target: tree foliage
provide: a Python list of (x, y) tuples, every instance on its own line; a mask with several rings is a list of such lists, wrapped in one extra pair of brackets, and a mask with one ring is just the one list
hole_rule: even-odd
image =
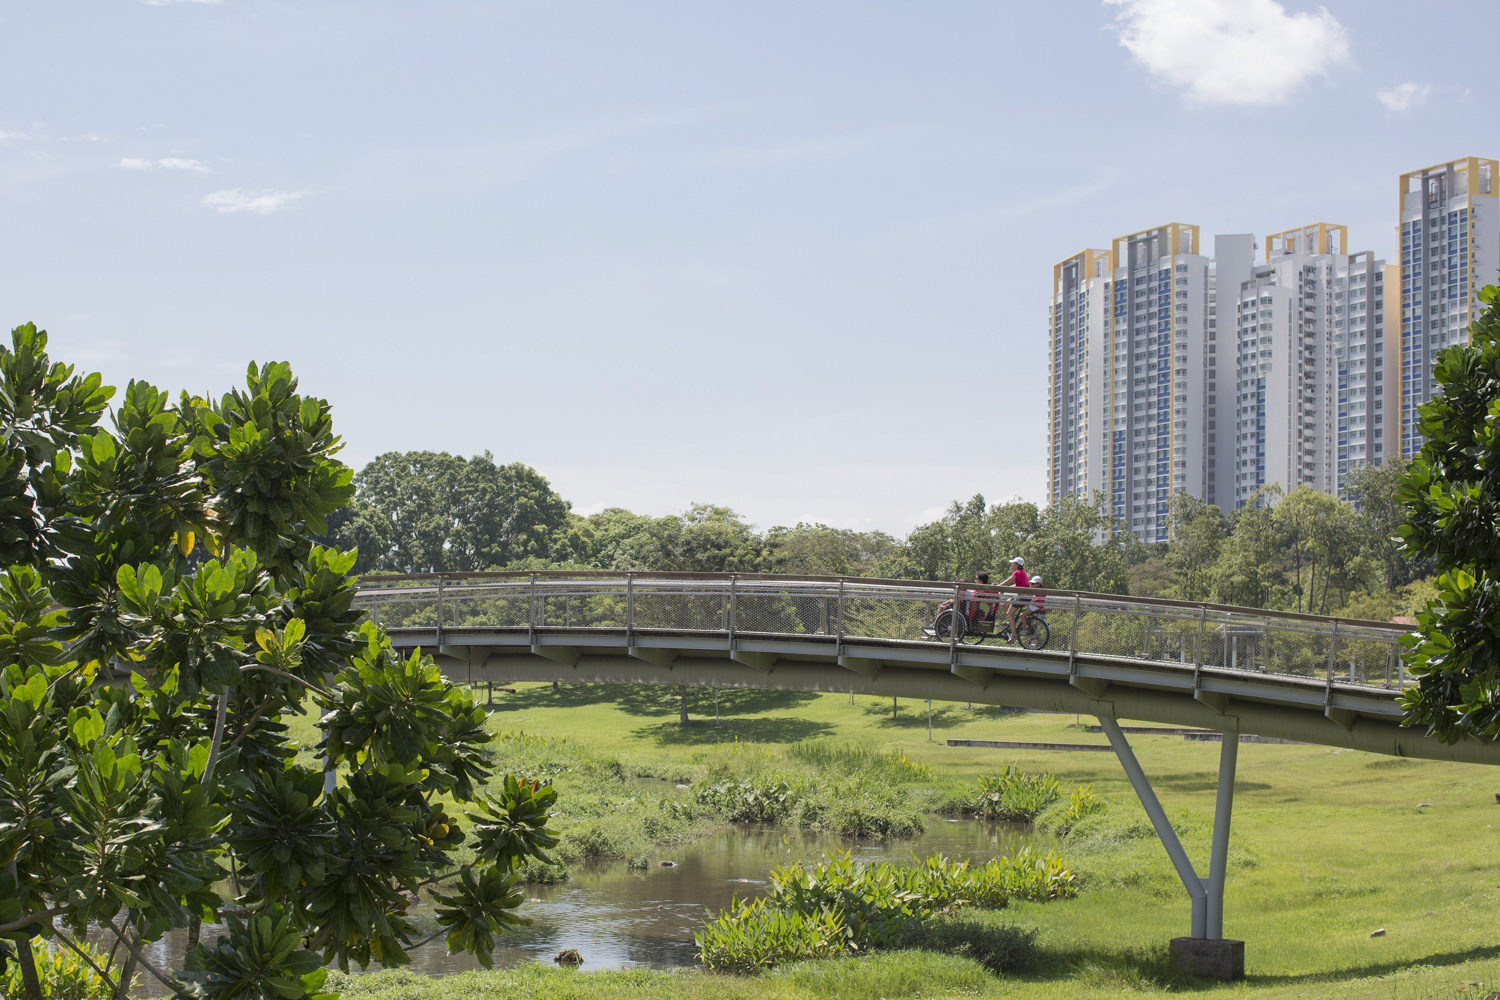
[[(97, 970), (121, 998), (142, 971), (174, 991), (230, 1000), (317, 996), (326, 963), (404, 963), (415, 932), (408, 895), (450, 877), (438, 916), (450, 946), (488, 961), (494, 934), (517, 920), (516, 867), (554, 843), (546, 827), (552, 788), (509, 779), (487, 795), (484, 714), (465, 691), (446, 683), (429, 657), (398, 658), (382, 633), (354, 608), (356, 555), (313, 542), (355, 492), (325, 400), (302, 395), (287, 364), (250, 365), (244, 386), (213, 400), (130, 382), (104, 425), (114, 390), (47, 357), (47, 334), (27, 324), (0, 351), (0, 541), (9, 567), (0, 577), (0, 964), (17, 961), (27, 995), (39, 998), (32, 942), (42, 938), (71, 948), (93, 926), (115, 940), (112, 963)], [(212, 948), (192, 945), (185, 969), (160, 968), (144, 948), (175, 927), (196, 941), (203, 922), (225, 927)], [(287, 722), (311, 706), (323, 713), (322, 768), (300, 761)], [(467, 842), (473, 858), (459, 867), (454, 851)]]
[(546, 479), (524, 463), (497, 465), (488, 452), (468, 460), (442, 452), (391, 452), (375, 458), (354, 478), (355, 502), (340, 512), (332, 526), (337, 539), (361, 548), (359, 569), (406, 573), (483, 571), (530, 559), (566, 562), (572, 554), (568, 529), (571, 525), (569, 503), (555, 493)]
[(1407, 521), (1399, 530), (1409, 552), (1437, 569), (1437, 597), (1417, 616), (1419, 628), (1406, 638), (1406, 659), (1419, 684), (1404, 696), (1408, 724), (1422, 725), (1448, 743), (1471, 737), (1489, 741), (1500, 738), (1500, 436), (1500, 288), (1488, 285), (1479, 295), (1488, 307), (1470, 329), (1470, 343), (1438, 352), (1433, 375), (1442, 392), (1421, 408), (1418, 427), (1426, 441), (1400, 482), (1399, 499), (1406, 505)]

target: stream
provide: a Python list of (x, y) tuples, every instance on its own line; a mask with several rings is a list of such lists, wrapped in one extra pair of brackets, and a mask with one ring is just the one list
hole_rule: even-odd
[[(519, 911), (534, 923), (498, 938), (494, 967), (505, 968), (528, 962), (550, 962), (562, 949), (575, 948), (584, 957), (583, 971), (644, 966), (655, 968), (696, 965), (696, 948), (691, 937), (706, 917), (728, 907), (732, 897), (760, 896), (768, 891), (768, 873), (773, 867), (798, 861), (817, 861), (830, 852), (849, 849), (858, 859), (903, 862), (940, 852), (952, 860), (986, 861), (1032, 844), (1043, 851), (1055, 847), (1055, 838), (1033, 832), (1028, 825), (947, 819), (936, 815), (927, 817), (927, 831), (918, 837), (886, 842), (866, 842), (775, 827), (733, 825), (692, 843), (662, 849), (647, 871), (630, 871), (622, 859), (571, 865), (569, 880), (558, 884), (526, 886), (527, 901)], [(411, 952), (411, 970), (435, 976), (482, 968), (471, 955), (448, 956), (442, 937)], [(186, 932), (174, 930), (145, 950), (152, 962), (179, 968)], [(136, 989), (139, 996), (166, 996), (160, 984), (143, 975)], [(420, 908), (413, 913), (424, 926)], [(213, 938), (205, 927), (205, 944)]]

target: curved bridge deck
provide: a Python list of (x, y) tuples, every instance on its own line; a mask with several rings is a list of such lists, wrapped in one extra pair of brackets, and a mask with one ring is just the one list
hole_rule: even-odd
[(368, 582), (358, 600), (402, 648), (421, 647), (435, 654), (449, 676), (460, 681), (550, 680), (828, 691), (995, 704), (1246, 733), (1401, 756), (1500, 764), (1500, 747), (1474, 742), (1448, 745), (1401, 726), (1399, 625), (1200, 604), (1059, 591), (1041, 591), (1052, 636), (1048, 648), (1032, 651), (990, 640), (975, 645), (923, 636), (942, 600), (968, 600), (970, 586), (856, 579), (657, 573), (511, 573), (387, 578)]

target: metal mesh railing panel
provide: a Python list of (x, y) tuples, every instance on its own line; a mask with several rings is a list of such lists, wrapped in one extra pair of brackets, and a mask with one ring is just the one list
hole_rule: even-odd
[[(972, 597), (966, 587), (870, 584), (859, 582), (721, 578), (539, 577), (497, 581), (454, 581), (438, 587), (384, 587), (363, 592), (357, 603), (386, 629), (426, 629), (441, 628), (662, 630), (777, 636), (841, 636), (846, 640), (921, 640), (934, 638), (932, 624), (940, 604), (957, 596), (965, 612)], [(1396, 688), (1405, 680), (1399, 656), (1400, 628), (1290, 617), (1243, 609), (1153, 603), (1096, 595), (1024, 595), (1043, 610), (1050, 629), (1049, 650), (1083, 655), (1303, 677), (1341, 684)], [(995, 631), (1002, 632), (1010, 592), (995, 592), (980, 599), (998, 602)], [(998, 645), (1001, 638), (985, 635), (981, 640)]]

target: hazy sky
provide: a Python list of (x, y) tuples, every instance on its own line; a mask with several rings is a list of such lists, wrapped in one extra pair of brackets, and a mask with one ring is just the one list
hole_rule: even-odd
[(1349, 224), (1353, 248), (1392, 251), (1398, 173), (1463, 155), (1497, 155), (1494, 59), (1500, 4), (1333, 0), (1326, 8), (1267, 0), (1118, 0), (1114, 2), (578, 2), (111, 2), (0, 6), (6, 61), (0, 104), (0, 323), (35, 321), (51, 331), (53, 357), (170, 387), (222, 393), (252, 360), (289, 359), (307, 391), (330, 398), (354, 466), (386, 450), (482, 451), (535, 466), (583, 513), (614, 505), (661, 515), (700, 501), (728, 504), (762, 527), (802, 520), (903, 533), (958, 496), (1044, 498), (1046, 308), (1053, 263), (1081, 249), (1169, 220), (1259, 235), (1319, 220)]

